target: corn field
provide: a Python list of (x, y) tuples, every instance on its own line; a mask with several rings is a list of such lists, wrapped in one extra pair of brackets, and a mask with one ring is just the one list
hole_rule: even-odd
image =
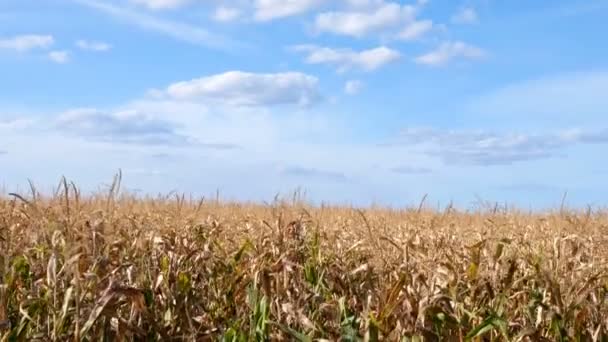
[(83, 196), (74, 184), (63, 180), (55, 195), (43, 196), (32, 187), (31, 192), (4, 196), (0, 200), (0, 340), (5, 341), (397, 341), (608, 341), (608, 212), (562, 210), (540, 213), (493, 209), (464, 212), (453, 209), (433, 210), (421, 206), (402, 210), (375, 208), (362, 210), (344, 207), (312, 206), (297, 200), (277, 200), (270, 204), (224, 203), (176, 196), (140, 198), (121, 191), (118, 177), (108, 192)]

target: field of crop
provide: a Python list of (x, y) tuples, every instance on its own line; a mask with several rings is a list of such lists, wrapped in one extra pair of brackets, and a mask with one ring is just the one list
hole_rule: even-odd
[(0, 200), (0, 340), (91, 341), (133, 340), (240, 341), (290, 340), (369, 341), (608, 341), (608, 214), (604, 212), (559, 210), (534, 214), (509, 210), (492, 209), (476, 212), (415, 208), (396, 210), (377, 208), (312, 207), (299, 201), (279, 201), (265, 205), (192, 200), (177, 196), (141, 199), (119, 192), (117, 181), (106, 194), (82, 196), (73, 185), (65, 181), (54, 196), (42, 197), (35, 192), (7, 195)]

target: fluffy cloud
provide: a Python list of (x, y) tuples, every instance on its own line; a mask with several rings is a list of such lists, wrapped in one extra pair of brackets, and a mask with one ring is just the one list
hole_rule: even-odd
[(50, 60), (56, 63), (60, 64), (64, 64), (69, 62), (70, 60), (70, 52), (65, 50), (59, 50), (55, 51), (48, 52), (48, 56)]
[(436, 66), (443, 65), (455, 58), (477, 59), (482, 58), (486, 55), (486, 52), (481, 48), (459, 41), (455, 41), (451, 42), (444, 42), (435, 50), (420, 56), (415, 59), (416, 63), (432, 66)]
[(359, 93), (363, 87), (363, 82), (358, 80), (350, 80), (345, 83), (344, 90), (344, 92), (348, 95), (355, 95)]
[(371, 10), (335, 11), (327, 12), (318, 14), (315, 20), (315, 27), (317, 31), (357, 37), (361, 37), (405, 24), (414, 20), (417, 10), (416, 6), (408, 5), (401, 5), (397, 3), (383, 3)]
[(578, 129), (549, 134), (496, 133), (485, 131), (449, 130), (445, 131), (431, 128), (411, 128), (403, 131), (400, 136), (398, 144), (413, 146), (421, 146), (428, 155), (440, 157), (446, 164), (496, 165), (548, 158), (555, 156), (566, 147), (578, 144), (608, 144), (608, 130), (598, 131), (589, 131)]
[(467, 7), (460, 9), (458, 12), (453, 15), (451, 19), (453, 23), (460, 24), (469, 24), (476, 23), (478, 19), (477, 13), (476, 12), (474, 8)]
[(228, 22), (233, 21), (239, 18), (241, 14), (241, 10), (237, 8), (233, 7), (232, 7), (218, 6), (212, 15), (212, 19), (219, 22)]
[(153, 118), (149, 116), (133, 110), (117, 112), (106, 112), (89, 108), (71, 110), (63, 113), (56, 119), (55, 128), (60, 132), (70, 135), (98, 141), (134, 144), (157, 145), (180, 145), (192, 143), (191, 139), (176, 132), (176, 126), (170, 122)]
[(296, 51), (308, 53), (305, 62), (311, 64), (329, 64), (337, 66), (339, 72), (343, 72), (352, 69), (361, 69), (365, 71), (373, 71), (391, 62), (398, 60), (401, 56), (399, 52), (383, 46), (368, 50), (356, 51), (349, 49), (337, 49), (312, 45), (299, 45), (292, 48)]
[(47, 48), (54, 44), (54, 40), (53, 36), (49, 35), (20, 35), (10, 38), (0, 39), (0, 49), (7, 49), (14, 50), (19, 52), (23, 52), (38, 48)]
[(260, 74), (238, 71), (231, 71), (224, 73), (172, 84), (167, 88), (166, 93), (171, 97), (178, 100), (202, 100), (216, 102), (234, 106), (260, 106), (285, 104), (310, 105), (318, 102), (321, 98), (318, 88), (318, 78), (298, 72), (291, 72), (268, 74)]
[(433, 22), (430, 20), (422, 20), (418, 21), (414, 21), (408, 24), (398, 35), (399, 38), (403, 40), (409, 41), (418, 39), (430, 31), (433, 27)]
[(104, 42), (92, 41), (83, 40), (79, 40), (76, 42), (76, 46), (83, 50), (95, 51), (102, 52), (110, 50), (113, 47), (109, 44)]
[(326, 0), (255, 0), (254, 6), (255, 12), (254, 16), (257, 21), (266, 21), (291, 16), (303, 13), (315, 8), (328, 1)]
[(191, 0), (130, 0), (132, 3), (145, 6), (146, 7), (153, 10), (170, 9), (175, 9), (183, 6), (193, 1)]

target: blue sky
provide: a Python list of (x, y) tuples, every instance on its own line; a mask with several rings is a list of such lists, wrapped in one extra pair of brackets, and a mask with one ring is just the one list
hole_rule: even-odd
[(0, 6), (0, 180), (6, 189), (23, 189), (30, 178), (42, 189), (51, 189), (64, 174), (87, 190), (95, 190), (121, 167), (127, 188), (150, 193), (175, 191), (204, 195), (219, 191), (227, 199), (268, 200), (302, 187), (310, 200), (360, 204), (411, 205), (428, 193), (430, 203), (444, 205), (452, 201), (467, 208), (480, 200), (512, 203), (525, 208), (557, 206), (566, 190), (569, 205), (606, 205), (608, 164), (603, 157), (608, 146), (608, 48), (602, 34), (607, 31), (608, 1), (381, 0), (3, 0)]

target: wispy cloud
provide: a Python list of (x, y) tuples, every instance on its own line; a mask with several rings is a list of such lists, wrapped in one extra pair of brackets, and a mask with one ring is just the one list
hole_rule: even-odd
[(470, 59), (479, 59), (484, 57), (488, 54), (483, 49), (460, 41), (451, 41), (449, 42), (445, 42), (440, 45), (434, 50), (415, 58), (415, 62), (421, 64), (432, 66), (440, 66), (446, 64), (455, 58)]
[(241, 15), (242, 14), (240, 9), (235, 7), (218, 6), (215, 10), (212, 16), (212, 19), (218, 22), (230, 22), (238, 19)]
[(3, 130), (12, 130), (10, 131), (27, 129), (33, 125), (35, 120), (31, 118), (27, 118), (22, 118), (8, 119), (0, 120), (0, 131)]
[(358, 80), (350, 80), (345, 83), (344, 90), (344, 92), (348, 95), (355, 95), (359, 93), (362, 89), (364, 85), (362, 81)]
[(477, 13), (475, 9), (470, 7), (465, 7), (463, 8), (462, 8), (452, 16), (451, 20), (453, 23), (460, 24), (472, 24), (477, 22), (478, 21), (478, 17)]
[(202, 45), (211, 48), (229, 50), (243, 45), (241, 43), (224, 36), (213, 33), (203, 28), (185, 23), (170, 20), (133, 10), (125, 7), (121, 7), (98, 0), (73, 0), (75, 2), (104, 13), (128, 23), (139, 27), (143, 29), (159, 33), (180, 41), (198, 45)]
[(107, 112), (91, 108), (82, 108), (68, 111), (61, 114), (55, 121), (55, 128), (60, 132), (69, 135), (105, 142), (150, 145), (183, 145), (193, 143), (192, 139), (176, 132), (176, 126), (170, 122), (153, 118), (133, 110), (118, 112)]
[(351, 69), (360, 69), (366, 71), (372, 71), (397, 60), (401, 57), (401, 54), (397, 51), (384, 46), (366, 50), (356, 51), (346, 48), (333, 48), (310, 45), (298, 45), (291, 48), (296, 51), (308, 53), (305, 62), (311, 64), (327, 64), (336, 65), (339, 72), (344, 72)]
[(109, 44), (104, 42), (94, 41), (83, 40), (79, 40), (76, 42), (76, 46), (83, 50), (94, 51), (101, 52), (108, 51), (113, 47)]
[(420, 21), (415, 21), (408, 23), (404, 29), (402, 29), (398, 35), (399, 39), (408, 41), (412, 41), (420, 38), (433, 29), (433, 24), (432, 20), (418, 20)]
[(406, 166), (397, 166), (399, 167), (394, 167), (390, 169), (392, 172), (400, 174), (412, 175), (427, 174), (432, 172), (432, 169), (426, 167)]
[(197, 143), (196, 146), (201, 148), (205, 148), (215, 150), (230, 150), (241, 149), (242, 147), (236, 144), (222, 143)]
[(331, 181), (344, 182), (348, 180), (348, 178), (345, 174), (340, 172), (328, 171), (315, 168), (310, 168), (296, 166), (283, 168), (280, 172), (282, 175), (301, 178), (313, 178), (327, 180)]
[(593, 131), (578, 129), (573, 129), (546, 134), (498, 133), (481, 130), (474, 131), (462, 130), (442, 130), (431, 128), (411, 128), (403, 131), (396, 143), (397, 145), (420, 146), (427, 155), (437, 157), (449, 164), (492, 165), (500, 165), (526, 161), (544, 159), (557, 156), (564, 152), (565, 148), (579, 144), (608, 144), (608, 129)]
[(54, 39), (52, 35), (38, 35), (30, 34), (28, 35), (21, 35), (9, 38), (4, 38), (0, 39), (0, 49), (7, 49), (14, 50), (19, 52), (23, 52), (38, 48), (42, 49), (50, 47), (54, 44)]
[(192, 0), (128, 0), (135, 4), (142, 5), (148, 8), (153, 10), (174, 9), (184, 6), (192, 2)]
[(259, 21), (266, 21), (297, 15), (313, 9), (329, 1), (325, 0), (255, 0), (254, 5), (254, 18)]
[(58, 64), (65, 64), (69, 62), (70, 60), (70, 52), (66, 50), (58, 50), (56, 51), (52, 51), (48, 53), (48, 56), (50, 60)]

